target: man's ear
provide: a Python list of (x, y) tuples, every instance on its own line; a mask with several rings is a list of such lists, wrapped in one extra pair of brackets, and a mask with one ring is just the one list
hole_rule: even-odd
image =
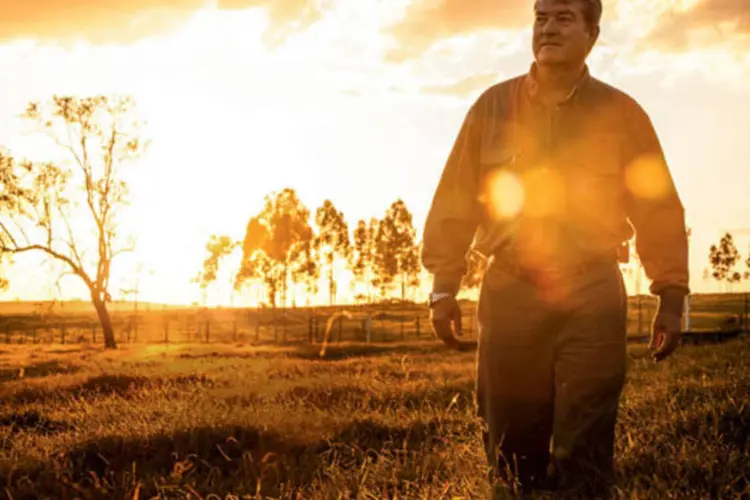
[(590, 28), (590, 43), (589, 50), (593, 49), (593, 47), (598, 39), (598, 38), (600, 34), (600, 27), (601, 26), (597, 25)]

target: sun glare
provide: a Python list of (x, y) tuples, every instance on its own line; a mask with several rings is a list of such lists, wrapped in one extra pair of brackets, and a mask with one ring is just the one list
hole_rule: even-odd
[(667, 195), (669, 188), (669, 180), (659, 158), (649, 156), (645, 156), (637, 159), (627, 166), (625, 173), (625, 180), (627, 188), (637, 197), (652, 199), (658, 199)]
[(514, 217), (520, 213), (523, 209), (525, 200), (525, 192), (522, 180), (517, 175), (505, 168), (491, 174), (487, 181), (487, 189), (486, 194), (482, 199), (487, 205), (491, 216), (496, 219), (509, 219)]

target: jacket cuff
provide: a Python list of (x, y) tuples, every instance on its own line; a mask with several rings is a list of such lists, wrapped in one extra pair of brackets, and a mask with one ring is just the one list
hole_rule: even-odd
[(688, 294), (681, 288), (666, 288), (659, 293), (659, 312), (663, 312), (675, 315), (681, 317), (683, 313), (685, 298)]

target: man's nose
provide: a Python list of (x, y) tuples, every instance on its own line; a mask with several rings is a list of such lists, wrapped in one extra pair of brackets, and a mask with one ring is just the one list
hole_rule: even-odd
[(556, 21), (553, 17), (549, 17), (544, 23), (541, 30), (542, 34), (555, 34), (559, 33), (559, 27)]

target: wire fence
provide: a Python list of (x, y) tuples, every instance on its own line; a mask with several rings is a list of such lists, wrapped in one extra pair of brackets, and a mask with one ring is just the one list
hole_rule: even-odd
[[(383, 343), (427, 338), (432, 336), (428, 309), (425, 305), (405, 302), (379, 304), (305, 308), (199, 308), (114, 311), (110, 315), (117, 343), (228, 343), (275, 344), (322, 343), (328, 320), (335, 317), (327, 342), (372, 342)], [(0, 315), (0, 341), (7, 344), (70, 343), (103, 343), (102, 328), (94, 312), (58, 312), (53, 313)], [(748, 294), (699, 295), (691, 299), (686, 330), (697, 333), (748, 329)], [(658, 302), (651, 296), (638, 296), (629, 298), (628, 333), (633, 340), (648, 335)], [(469, 339), (477, 333), (476, 303), (462, 302), (464, 332)]]

